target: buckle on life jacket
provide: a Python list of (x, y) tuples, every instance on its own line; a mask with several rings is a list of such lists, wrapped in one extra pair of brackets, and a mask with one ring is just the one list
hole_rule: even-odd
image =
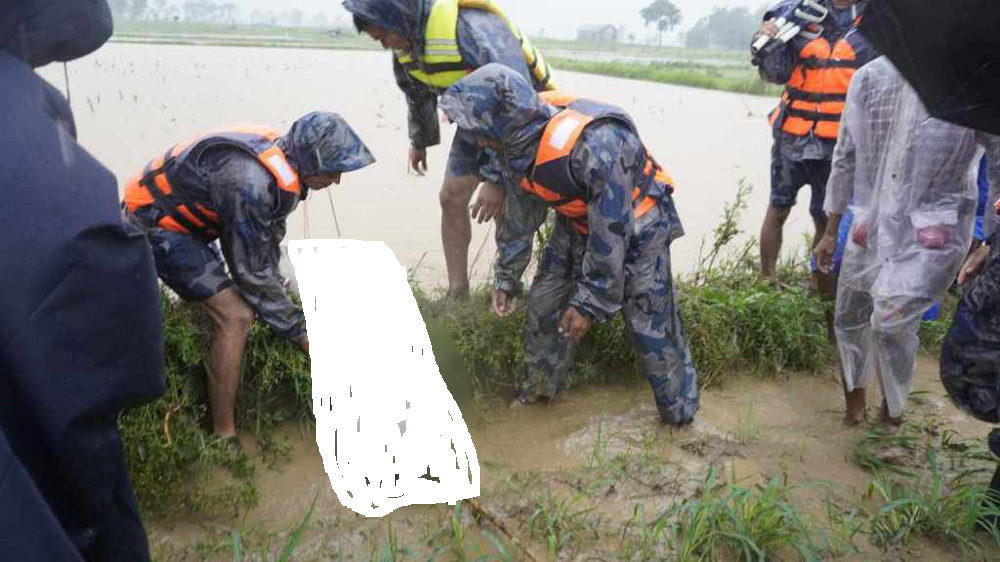
[[(153, 197), (157, 205), (190, 234), (206, 240), (218, 235), (217, 231), (210, 226), (215, 222), (204, 215), (184, 192), (181, 187), (170, 184), (166, 177), (166, 170), (174, 160), (173, 147), (164, 154), (162, 159), (163, 163), (157, 168), (144, 170), (143, 176), (139, 181), (140, 185), (146, 188)], [(161, 190), (157, 182), (158, 177), (163, 177), (170, 187), (170, 192), (169, 196)], [(204, 226), (195, 225), (180, 209), (181, 205), (198, 221)], [(170, 196), (180, 201), (180, 206), (174, 203)]]

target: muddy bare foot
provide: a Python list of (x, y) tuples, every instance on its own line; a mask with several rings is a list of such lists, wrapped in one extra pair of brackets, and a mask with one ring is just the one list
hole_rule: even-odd
[(855, 427), (868, 422), (868, 418), (866, 412), (857, 413), (853, 413), (848, 411), (845, 415), (842, 421), (843, 425), (847, 427)]
[(857, 389), (853, 391), (845, 393), (846, 405), (846, 412), (843, 421), (844, 425), (850, 427), (856, 426), (868, 421), (867, 416), (866, 400), (864, 389)]
[(883, 406), (879, 420), (879, 424), (892, 431), (898, 430), (904, 424), (904, 417), (900, 416), (895, 418), (890, 416), (888, 409)]

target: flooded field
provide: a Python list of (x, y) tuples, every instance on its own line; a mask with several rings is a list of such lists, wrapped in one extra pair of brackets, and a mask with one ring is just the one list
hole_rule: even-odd
[[(374, 166), (346, 176), (333, 195), (343, 238), (384, 241), (404, 266), (420, 265), (415, 279), (430, 287), (444, 282), (444, 257), (441, 249), (438, 195), (453, 128), (443, 125), (442, 144), (429, 150), (429, 172), (423, 178), (406, 173), (407, 138), (405, 101), (392, 79), (388, 52), (366, 52), (188, 46), (109, 44), (93, 55), (69, 65), (69, 84), (81, 142), (118, 176), (120, 184), (172, 144), (208, 128), (255, 121), (285, 131), (294, 119), (314, 109), (340, 112), (359, 133), (379, 160)], [(741, 177), (755, 186), (742, 222), (748, 233), (756, 236), (768, 201), (770, 132), (765, 119), (775, 99), (564, 72), (556, 75), (560, 88), (623, 106), (633, 115), (648, 146), (676, 179), (676, 201), (688, 235), (673, 245), (674, 268), (679, 274), (695, 264), (702, 239), (710, 236), (725, 203), (732, 200)], [(289, 220), (288, 238), (336, 238), (337, 233), (326, 193), (315, 193)], [(487, 280), (493, 249), (491, 228), (476, 224), (469, 256), (475, 283)], [(802, 249), (802, 234), (812, 228), (804, 203), (794, 209), (785, 235), (789, 252)], [(65, 91), (62, 65), (50, 65), (41, 74)]]

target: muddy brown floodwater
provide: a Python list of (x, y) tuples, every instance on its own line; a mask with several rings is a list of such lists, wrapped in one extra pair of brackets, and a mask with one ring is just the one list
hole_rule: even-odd
[[(446, 279), (441, 243), (438, 193), (454, 126), (443, 125), (442, 144), (429, 150), (428, 173), (424, 178), (406, 173), (407, 136), (405, 100), (392, 79), (388, 52), (367, 52), (191, 46), (109, 44), (90, 56), (69, 64), (70, 91), (81, 142), (118, 176), (120, 185), (170, 145), (207, 129), (251, 121), (284, 131), (300, 115), (317, 109), (340, 112), (374, 152), (377, 164), (346, 176), (335, 192), (335, 205), (343, 238), (384, 241), (404, 267), (419, 265), (415, 278), (428, 287), (440, 286)], [(742, 177), (755, 186), (741, 225), (756, 237), (768, 201), (770, 132), (765, 119), (775, 99), (559, 71), (557, 79), (562, 89), (622, 106), (635, 118), (645, 143), (676, 180), (676, 200), (687, 235), (673, 245), (675, 271), (688, 271), (697, 260), (701, 240), (711, 235), (726, 202), (731, 201)], [(327, 195), (317, 191), (289, 219), (288, 238), (306, 238), (306, 213), (311, 238), (337, 238)], [(474, 224), (470, 256), (474, 284), (487, 279), (493, 251), (490, 226)], [(802, 233), (812, 228), (805, 204), (799, 204), (794, 210), (785, 233), (789, 252), (802, 249)], [(65, 91), (62, 65), (51, 65), (40, 72), (51, 82)]]
[[(693, 494), (713, 463), (748, 485), (785, 471), (794, 485), (827, 481), (834, 497), (852, 506), (859, 502), (871, 477), (850, 461), (851, 450), (866, 430), (842, 428), (842, 394), (833, 376), (790, 375), (787, 380), (767, 382), (736, 377), (722, 389), (704, 393), (696, 424), (676, 432), (659, 426), (649, 389), (638, 379), (632, 386), (574, 390), (551, 407), (517, 411), (495, 408), (485, 411), (486, 423), (472, 430), (483, 472), (482, 502), (525, 540), (535, 505), (576, 510), (556, 498), (576, 497), (591, 508), (572, 541), (594, 541), (591, 530), (613, 544), (639, 504), (648, 516)], [(123, 181), (168, 146), (202, 130), (236, 123), (257, 122), (285, 131), (294, 119), (312, 110), (333, 110), (345, 116), (379, 158), (375, 166), (346, 176), (334, 195), (344, 238), (384, 241), (404, 266), (413, 267), (424, 258), (415, 278), (432, 287), (444, 280), (444, 261), (440, 246), (438, 192), (452, 130), (445, 126), (442, 145), (429, 151), (429, 175), (420, 178), (406, 173), (405, 104), (392, 79), (388, 53), (112, 44), (68, 67), (80, 141)], [(767, 204), (770, 133), (765, 121), (774, 99), (562, 72), (556, 76), (563, 89), (623, 106), (634, 116), (645, 142), (676, 179), (676, 200), (688, 235), (673, 246), (675, 272), (689, 271), (697, 260), (700, 241), (708, 237), (742, 177), (755, 186), (741, 225), (755, 236)], [(276, 470), (259, 469), (260, 505), (239, 518), (148, 520), (152, 548), (162, 560), (232, 560), (230, 528), (237, 527), (281, 536), (296, 525), (315, 495), (319, 495), (314, 521), (294, 559), (299, 560), (369, 560), (374, 545), (384, 545), (391, 527), (401, 546), (418, 547), (451, 530), (448, 506), (408, 507), (381, 520), (364, 518), (342, 507), (332, 491), (313, 434), (288, 425), (280, 432), (292, 443), (293, 460)], [(928, 392), (912, 407), (914, 416), (936, 416), (945, 427), (967, 436), (984, 436), (987, 429), (954, 409), (941, 389), (934, 360), (920, 359), (917, 389)], [(289, 221), (288, 238), (306, 237), (306, 211), (311, 238), (336, 237), (328, 199), (318, 192)], [(483, 244), (473, 278), (484, 282), (493, 250), (488, 225), (474, 225), (470, 262)], [(811, 223), (802, 200), (789, 219), (787, 251), (799, 251)], [(926, 562), (953, 559), (954, 552), (920, 542), (916, 552), (897, 559)], [(818, 518), (822, 512), (819, 488), (807, 487), (794, 492), (803, 511)], [(61, 66), (41, 70), (56, 87), (64, 88)], [(881, 552), (863, 543), (861, 560), (882, 559)], [(534, 537), (530, 545), (536, 553), (545, 551), (545, 537)]]

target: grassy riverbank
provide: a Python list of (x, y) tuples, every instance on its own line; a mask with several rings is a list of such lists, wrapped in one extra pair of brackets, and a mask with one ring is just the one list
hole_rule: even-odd
[(698, 88), (756, 95), (780, 95), (782, 87), (764, 82), (758, 76), (755, 68), (750, 65), (710, 65), (693, 62), (594, 61), (552, 57), (550, 62), (556, 69), (693, 87)]

